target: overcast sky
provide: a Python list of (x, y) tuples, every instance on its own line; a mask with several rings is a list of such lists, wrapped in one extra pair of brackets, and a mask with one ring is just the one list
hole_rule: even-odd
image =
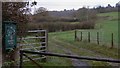
[[(46, 9), (51, 11), (54, 10), (58, 10), (58, 11), (66, 9), (69, 10), (70, 9), (74, 9), (72, 8), (76, 9), (80, 8), (84, 6), (87, 7), (87, 6), (91, 7), (95, 7), (100, 5), (103, 6), (107, 6), (108, 4), (112, 4), (110, 5), (115, 6), (115, 4), (119, 2), (119, 0), (34, 0), (36, 1), (38, 2), (37, 6), (35, 6), (36, 8), (41, 7), (43, 7), (48, 8)], [(35, 1), (33, 0), (31, 0), (31, 1)]]

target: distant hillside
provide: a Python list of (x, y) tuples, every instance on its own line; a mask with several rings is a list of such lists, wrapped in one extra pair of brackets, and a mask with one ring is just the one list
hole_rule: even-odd
[(107, 4), (109, 5), (105, 7), (99, 6), (95, 8), (90, 8), (90, 9), (83, 7), (84, 8), (80, 8), (77, 10), (72, 9), (72, 10), (57, 11), (49, 11), (45, 10), (45, 7), (44, 9), (40, 8), (39, 8), (37, 12), (36, 10), (37, 13), (31, 16), (31, 19), (35, 21), (32, 22), (76, 22), (80, 21), (78, 22), (89, 20), (87, 19), (92, 20), (96, 20), (97, 16), (98, 13), (102, 13), (113, 12), (117, 12), (118, 10), (118, 6), (114, 7), (110, 6), (110, 4)]
[(49, 15), (53, 17), (54, 17), (67, 18), (72, 17), (73, 17), (73, 16), (76, 11), (77, 10), (67, 10), (65, 11), (49, 11)]
[(74, 19), (74, 16), (77, 11), (75, 10), (66, 10), (64, 11), (49, 11), (36, 14), (31, 16), (32, 22), (54, 22), (59, 21), (70, 22), (74, 22), (78, 20)]

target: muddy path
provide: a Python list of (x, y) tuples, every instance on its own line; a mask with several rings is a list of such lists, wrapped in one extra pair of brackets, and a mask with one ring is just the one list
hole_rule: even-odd
[[(89, 66), (89, 64), (87, 62), (81, 61), (77, 59), (69, 59), (72, 61), (72, 65), (76, 68), (79, 68), (80, 66)], [(69, 50), (70, 49), (67, 49), (63, 47), (59, 44), (57, 44), (53, 42), (51, 43), (53, 44), (57, 47), (58, 47), (64, 51), (66, 55), (72, 55), (79, 56), (77, 55)], [(89, 67), (85, 67), (87, 68)]]
[[(80, 68), (80, 66), (84, 66), (84, 68), (88, 68), (89, 65), (88, 62), (77, 59), (70, 59), (72, 63), (72, 64), (74, 67), (75, 68)], [(72, 55), (79, 56), (67, 48), (63, 47), (63, 46), (52, 41), (51, 41), (49, 41), (57, 47), (61, 49), (65, 52), (66, 55)], [(55, 38), (53, 36), (52, 40)]]

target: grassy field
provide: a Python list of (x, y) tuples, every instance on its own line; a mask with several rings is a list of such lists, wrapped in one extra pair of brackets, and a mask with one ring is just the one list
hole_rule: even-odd
[[(101, 46), (94, 44), (90, 43), (92, 44), (85, 42), (75, 42), (74, 39), (74, 31), (69, 31), (67, 32), (62, 32), (50, 33), (49, 36), (49, 42), (51, 42), (57, 44), (58, 46), (62, 46), (62, 47), (67, 49), (80, 56), (85, 56), (98, 57), (102, 57), (113, 58), (117, 59), (118, 57), (118, 49), (114, 48), (115, 49), (111, 49), (105, 46)], [(107, 66), (111, 65), (109, 63), (101, 62), (92, 61), (88, 61), (86, 62), (90, 63), (91, 66), (106, 66), (109, 65)], [(61, 50), (61, 48), (60, 48), (56, 50)], [(51, 45), (54, 46), (56, 45)], [(55, 46), (54, 48), (56, 49)]]
[(96, 32), (99, 32), (100, 34), (100, 44), (105, 45), (107, 45), (109, 48), (111, 45), (111, 33), (113, 33), (114, 39), (114, 44), (117, 49), (118, 47), (118, 12), (111, 12), (109, 13), (104, 13), (98, 14), (98, 20), (96, 22), (96, 27), (95, 28), (97, 29), (91, 30), (79, 30), (78, 33), (78, 37), (80, 37), (80, 31), (84, 32), (83, 33), (83, 39), (86, 40), (87, 38), (87, 34), (88, 36), (87, 32), (91, 32), (91, 38), (92, 42), (96, 42)]
[[(75, 42), (74, 39), (74, 31), (68, 31), (64, 32), (57, 32), (49, 33), (49, 47), (48, 47), (50, 52), (62, 54), (65, 54), (70, 55), (66, 52), (67, 51), (65, 50), (70, 51), (75, 54), (79, 56), (85, 56), (96, 57), (107, 58), (111, 58), (118, 59), (118, 50), (115, 48), (111, 49), (105, 46), (100, 46), (95, 44), (84, 42)], [(45, 63), (43, 63), (38, 61), (36, 62), (40, 63), (41, 66), (65, 66), (69, 67), (68, 66), (73, 66), (73, 62), (70, 59), (58, 57), (48, 57), (48, 61)], [(87, 63), (91, 66), (111, 66), (116, 64), (104, 62), (93, 61), (79, 60)], [(30, 66), (30, 64), (32, 64), (32, 66), (36, 66), (35, 65), (31, 63), (29, 62), (30, 63), (25, 63), (25, 66)], [(74, 67), (70, 67), (72, 68)]]
[[(75, 41), (74, 39), (74, 35), (75, 37), (74, 31), (57, 32), (49, 33), (48, 46), (49, 51), (55, 53), (70, 55), (86, 56), (93, 57), (106, 58), (115, 59), (119, 59), (118, 54), (118, 48), (115, 48), (111, 49), (107, 46), (104, 46), (107, 45), (106, 42), (110, 43), (110, 38), (112, 31), (114, 34), (114, 40), (117, 46), (118, 40), (118, 21), (117, 12), (113, 12), (109, 13), (105, 13), (99, 14), (97, 15), (101, 18), (97, 20), (96, 29), (92, 30), (79, 30), (84, 32), (85, 33), (83, 35), (85, 39), (87, 37), (87, 34), (85, 32), (92, 32), (91, 38), (92, 37), (93, 39), (91, 40), (96, 40), (96, 32), (100, 32), (100, 37), (102, 42), (104, 39), (104, 45), (100, 46), (102, 45), (98, 45), (94, 43), (89, 43), (85, 40), (83, 42)], [(49, 67), (54, 66), (64, 66), (64, 68), (70, 68), (71, 65), (71, 68), (74, 68), (74, 64), (75, 65), (73, 60), (71, 59), (59, 57), (48, 57), (48, 61), (44, 63), (45, 62), (36, 61), (42, 66), (46, 66), (44, 67), (49, 66)], [(90, 66), (112, 66), (117, 65), (116, 63), (100, 62), (96, 61), (80, 60), (76, 60), (79, 62), (75, 62), (76, 64), (80, 62), (79, 61), (82, 63), (84, 62)], [(36, 66), (36, 65), (30, 62), (26, 62), (28, 63), (24, 63), (25, 68), (27, 68), (29, 66)], [(80, 35), (79, 33), (78, 36)]]

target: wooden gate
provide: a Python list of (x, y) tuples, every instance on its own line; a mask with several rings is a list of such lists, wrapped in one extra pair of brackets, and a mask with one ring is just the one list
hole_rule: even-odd
[[(27, 36), (23, 37), (18, 39), (19, 41), (18, 45), (20, 45), (21, 49), (24, 50), (38, 52), (47, 52), (48, 48), (47, 50), (48, 44), (48, 34), (46, 30), (31, 30), (27, 32)], [(46, 56), (42, 55), (28, 55), (32, 58), (34, 59), (32, 60), (44, 60), (45, 62)], [(24, 58), (23, 62), (27, 61), (31, 61), (29, 60)]]

